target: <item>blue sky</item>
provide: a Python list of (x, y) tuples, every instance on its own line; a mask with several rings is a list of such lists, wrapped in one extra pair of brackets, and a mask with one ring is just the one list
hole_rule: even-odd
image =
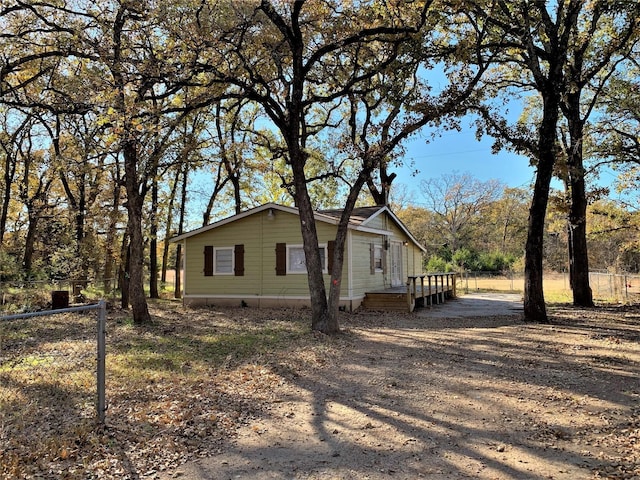
[[(416, 201), (419, 202), (419, 186), (421, 180), (438, 178), (450, 173), (468, 174), (481, 181), (496, 179), (509, 187), (531, 189), (535, 180), (535, 169), (530, 165), (529, 158), (506, 151), (495, 154), (491, 152), (492, 141), (491, 137), (485, 137), (480, 141), (476, 140), (474, 128), (464, 125), (461, 131), (443, 131), (441, 136), (433, 139), (425, 133), (418, 135), (406, 142), (405, 162), (412, 164), (400, 169), (392, 169), (398, 176), (394, 183), (396, 185), (400, 183), (406, 185), (408, 190), (417, 194)], [(604, 169), (597, 180), (598, 185), (611, 187), (610, 198), (628, 201), (628, 194), (619, 194), (614, 191), (613, 184), (616, 178), (616, 173), (609, 169)], [(559, 189), (563, 188), (559, 180), (553, 178), (552, 188)], [(420, 172), (415, 176), (411, 174), (415, 169)]]
[[(467, 173), (481, 181), (496, 179), (510, 187), (528, 188), (535, 178), (535, 169), (529, 165), (529, 158), (505, 151), (495, 154), (491, 153), (492, 139), (487, 137), (477, 142), (473, 128), (468, 128), (461, 131), (446, 131), (439, 137), (432, 139), (424, 134), (415, 137), (406, 143), (406, 153), (405, 158), (407, 162), (412, 162), (412, 166), (397, 170), (398, 176), (397, 182), (405, 184), (409, 189), (418, 187), (421, 180), (440, 177), (444, 174), (455, 172), (462, 174)], [(419, 170), (418, 175), (412, 177), (411, 170)]]

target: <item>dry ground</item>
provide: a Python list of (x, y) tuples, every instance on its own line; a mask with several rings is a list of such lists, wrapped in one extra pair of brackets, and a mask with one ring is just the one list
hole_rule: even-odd
[[(34, 429), (17, 430), (15, 417), (0, 413), (0, 478), (237, 479), (582, 479), (605, 478), (640, 478), (640, 309), (636, 307), (602, 307), (592, 310), (552, 307), (550, 325), (524, 325), (518, 315), (452, 319), (404, 314), (364, 313), (342, 315), (343, 334), (333, 337), (307, 333), (308, 318), (299, 319), (301, 312), (248, 309), (185, 310), (175, 305), (159, 305), (152, 309), (157, 323), (142, 330), (126, 325), (119, 312), (110, 313), (107, 426), (99, 432), (62, 427), (55, 442), (34, 444)], [(207, 361), (228, 345), (234, 345), (219, 361)], [(249, 345), (242, 355), (236, 351), (241, 345)], [(131, 361), (131, 352), (145, 352)], [(11, 372), (1, 371), (3, 381)], [(48, 455), (37, 450), (48, 447)], [(163, 350), (169, 342), (172, 352)]]
[(181, 467), (165, 478), (319, 479), (456, 478), (519, 479), (640, 478), (640, 321), (636, 309), (601, 309), (589, 311), (557, 308), (553, 312), (553, 325), (523, 325), (517, 317), (430, 320), (406, 315), (357, 315), (348, 319), (348, 332), (333, 343), (324, 364), (302, 369), (294, 359), (280, 365), (288, 373), (286, 382), (279, 386), (275, 401), (240, 431), (232, 447), (219, 455)]

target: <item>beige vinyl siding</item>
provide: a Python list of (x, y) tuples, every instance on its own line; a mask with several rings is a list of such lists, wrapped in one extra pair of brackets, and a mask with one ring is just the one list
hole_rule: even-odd
[(385, 285), (388, 274), (388, 269), (384, 272), (377, 272), (371, 274), (370, 264), (371, 256), (370, 249), (372, 244), (384, 247), (384, 236), (361, 232), (353, 232), (352, 237), (353, 262), (352, 267), (353, 276), (352, 283), (354, 296), (359, 296), (368, 291), (383, 289)]
[(402, 257), (403, 276), (405, 277), (402, 282), (406, 282), (406, 277), (410, 275), (418, 275), (423, 273), (421, 250), (412, 243), (405, 233), (393, 222), (389, 219), (387, 227), (392, 233), (391, 241), (409, 242), (407, 246), (403, 246), (402, 253)]
[(407, 275), (418, 275), (424, 273), (423, 264), (423, 258), (422, 251), (410, 242), (407, 248)]
[(407, 246), (402, 246), (402, 260), (403, 284), (406, 280), (408, 275), (417, 275), (423, 273), (421, 250), (412, 243), (403, 231), (399, 228), (384, 214), (373, 220), (378, 221), (377, 227), (391, 232), (390, 237), (361, 232), (354, 232), (352, 242), (354, 259), (353, 266), (353, 295), (357, 296), (369, 291), (380, 290), (391, 286), (391, 257), (390, 250), (385, 250), (385, 255), (383, 259), (386, 263), (384, 272), (376, 272), (372, 274), (370, 270), (370, 247), (371, 243), (385, 247), (385, 241), (394, 242), (408, 242)]
[[(238, 301), (261, 297), (286, 300), (287, 297), (300, 299), (309, 298), (308, 281), (306, 273), (276, 276), (276, 244), (303, 245), (298, 215), (277, 209), (271, 218), (264, 210), (185, 238), (185, 296), (220, 298), (227, 296)], [(405, 234), (385, 213), (375, 218), (368, 227), (392, 232), (389, 237), (373, 233), (350, 230), (346, 244), (341, 286), (341, 298), (361, 298), (365, 292), (383, 289), (390, 286), (390, 250), (385, 250), (385, 271), (372, 274), (370, 269), (371, 243), (384, 248), (385, 240), (402, 242), (408, 240)], [(244, 276), (226, 275), (204, 276), (204, 246), (233, 247), (240, 244), (244, 245)], [(410, 242), (408, 246), (402, 246), (403, 283), (408, 275), (422, 273), (422, 257), (419, 249)], [(319, 244), (324, 245), (335, 239), (336, 225), (323, 222), (316, 222)], [(325, 286), (329, 290), (330, 274), (324, 274)]]
[(277, 243), (296, 244), (302, 244), (299, 219), (297, 215), (277, 210), (272, 220), (267, 221), (268, 223), (263, 230), (262, 261), (263, 276), (262, 281), (263, 288), (262, 295), (269, 296), (308, 296), (308, 285), (305, 275), (295, 275), (289, 274), (281, 276), (276, 276), (276, 254), (275, 249)]
[[(254, 297), (258, 296), (277, 297), (309, 297), (307, 274), (289, 274), (282, 276), (276, 276), (276, 244), (302, 245), (299, 216), (278, 210), (273, 217), (269, 218), (266, 211), (260, 212), (191, 237), (187, 239), (187, 262), (185, 266), (185, 295), (193, 296), (200, 295), (226, 295)], [(234, 246), (238, 244), (244, 244), (244, 276), (204, 276), (204, 247), (209, 244), (218, 247)], [(335, 225), (318, 222), (317, 227), (319, 243), (325, 246), (331, 240), (335, 239)], [(345, 265), (343, 270), (342, 295), (347, 293), (347, 252), (345, 252)], [(330, 275), (324, 274), (326, 289), (329, 289)]]
[(366, 226), (367, 228), (380, 229), (388, 229), (389, 224), (393, 223), (388, 217), (386, 213), (380, 213), (375, 218), (367, 220)]
[[(261, 266), (259, 233), (261, 228), (261, 219), (257, 216), (251, 216), (186, 239), (185, 290), (185, 295), (234, 294), (238, 293), (259, 292), (260, 288), (260, 270)], [(233, 247), (240, 244), (244, 245), (244, 266), (245, 270), (243, 276), (223, 275), (204, 276), (204, 247), (210, 245), (216, 247)]]
[[(278, 211), (273, 220), (269, 221), (268, 228), (264, 228), (263, 261), (264, 280), (263, 285), (263, 295), (270, 296), (309, 296), (308, 282), (306, 273), (293, 274), (289, 273), (283, 276), (277, 276), (275, 269), (275, 247), (277, 243), (285, 243), (289, 245), (303, 245), (299, 217), (296, 215)], [(326, 245), (335, 239), (336, 226), (322, 222), (316, 222), (319, 245)], [(347, 265), (346, 252), (342, 278), (341, 293), (346, 292)], [(330, 275), (324, 274), (325, 288), (329, 289)]]

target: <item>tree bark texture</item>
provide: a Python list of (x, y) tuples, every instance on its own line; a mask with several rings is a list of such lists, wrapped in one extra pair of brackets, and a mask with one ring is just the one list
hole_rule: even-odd
[(160, 298), (158, 286), (158, 261), (157, 246), (158, 224), (157, 212), (158, 210), (158, 191), (157, 168), (154, 168), (152, 183), (152, 189), (150, 228), (149, 253), (149, 274), (150, 298), (156, 299)]
[[(575, 306), (588, 307), (594, 307), (592, 292), (589, 281), (589, 265), (586, 232), (586, 215), (587, 205), (584, 176), (584, 170), (581, 160), (574, 159), (574, 164), (569, 165), (570, 173), (571, 201), (569, 215), (569, 226), (570, 234), (569, 239), (571, 256), (570, 260), (571, 266), (571, 284), (573, 291), (573, 302)], [(578, 173), (571, 173), (575, 169)]]
[[(187, 163), (185, 163), (182, 168), (182, 181), (180, 203), (180, 209), (177, 234), (179, 235), (183, 233), (186, 210), (188, 176), (189, 168)], [(175, 271), (175, 281), (174, 298), (182, 298), (181, 285), (182, 250), (182, 244), (178, 243), (176, 248)]]
[(581, 118), (580, 103), (580, 97), (578, 93), (568, 95), (567, 107), (565, 113), (569, 126), (570, 145), (567, 157), (570, 196), (569, 219), (569, 230), (570, 276), (573, 295), (573, 302), (575, 306), (586, 307), (594, 307), (593, 296), (589, 281), (589, 267), (587, 237), (587, 208), (588, 204), (586, 196), (585, 177), (585, 171), (583, 163), (583, 141), (584, 123)]
[(543, 97), (543, 116), (539, 132), (538, 150), (539, 154), (535, 185), (529, 215), (527, 239), (525, 249), (525, 281), (524, 304), (524, 321), (546, 323), (548, 320), (543, 289), (543, 265), (545, 221), (551, 181), (556, 158), (556, 131), (558, 119), (559, 99), (552, 86)]
[(140, 186), (137, 179), (137, 152), (134, 140), (126, 140), (124, 146), (123, 151), (125, 166), (125, 183), (127, 195), (128, 228), (130, 239), (130, 254), (129, 297), (132, 309), (134, 324), (141, 324), (150, 323), (151, 319), (148, 309), (144, 289), (144, 243), (142, 219), (144, 197), (140, 192)]

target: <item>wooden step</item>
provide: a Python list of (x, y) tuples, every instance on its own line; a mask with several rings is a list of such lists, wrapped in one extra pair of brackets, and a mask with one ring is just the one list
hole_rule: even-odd
[(366, 293), (362, 304), (363, 308), (371, 310), (381, 310), (406, 311), (408, 310), (406, 294), (396, 293)]

